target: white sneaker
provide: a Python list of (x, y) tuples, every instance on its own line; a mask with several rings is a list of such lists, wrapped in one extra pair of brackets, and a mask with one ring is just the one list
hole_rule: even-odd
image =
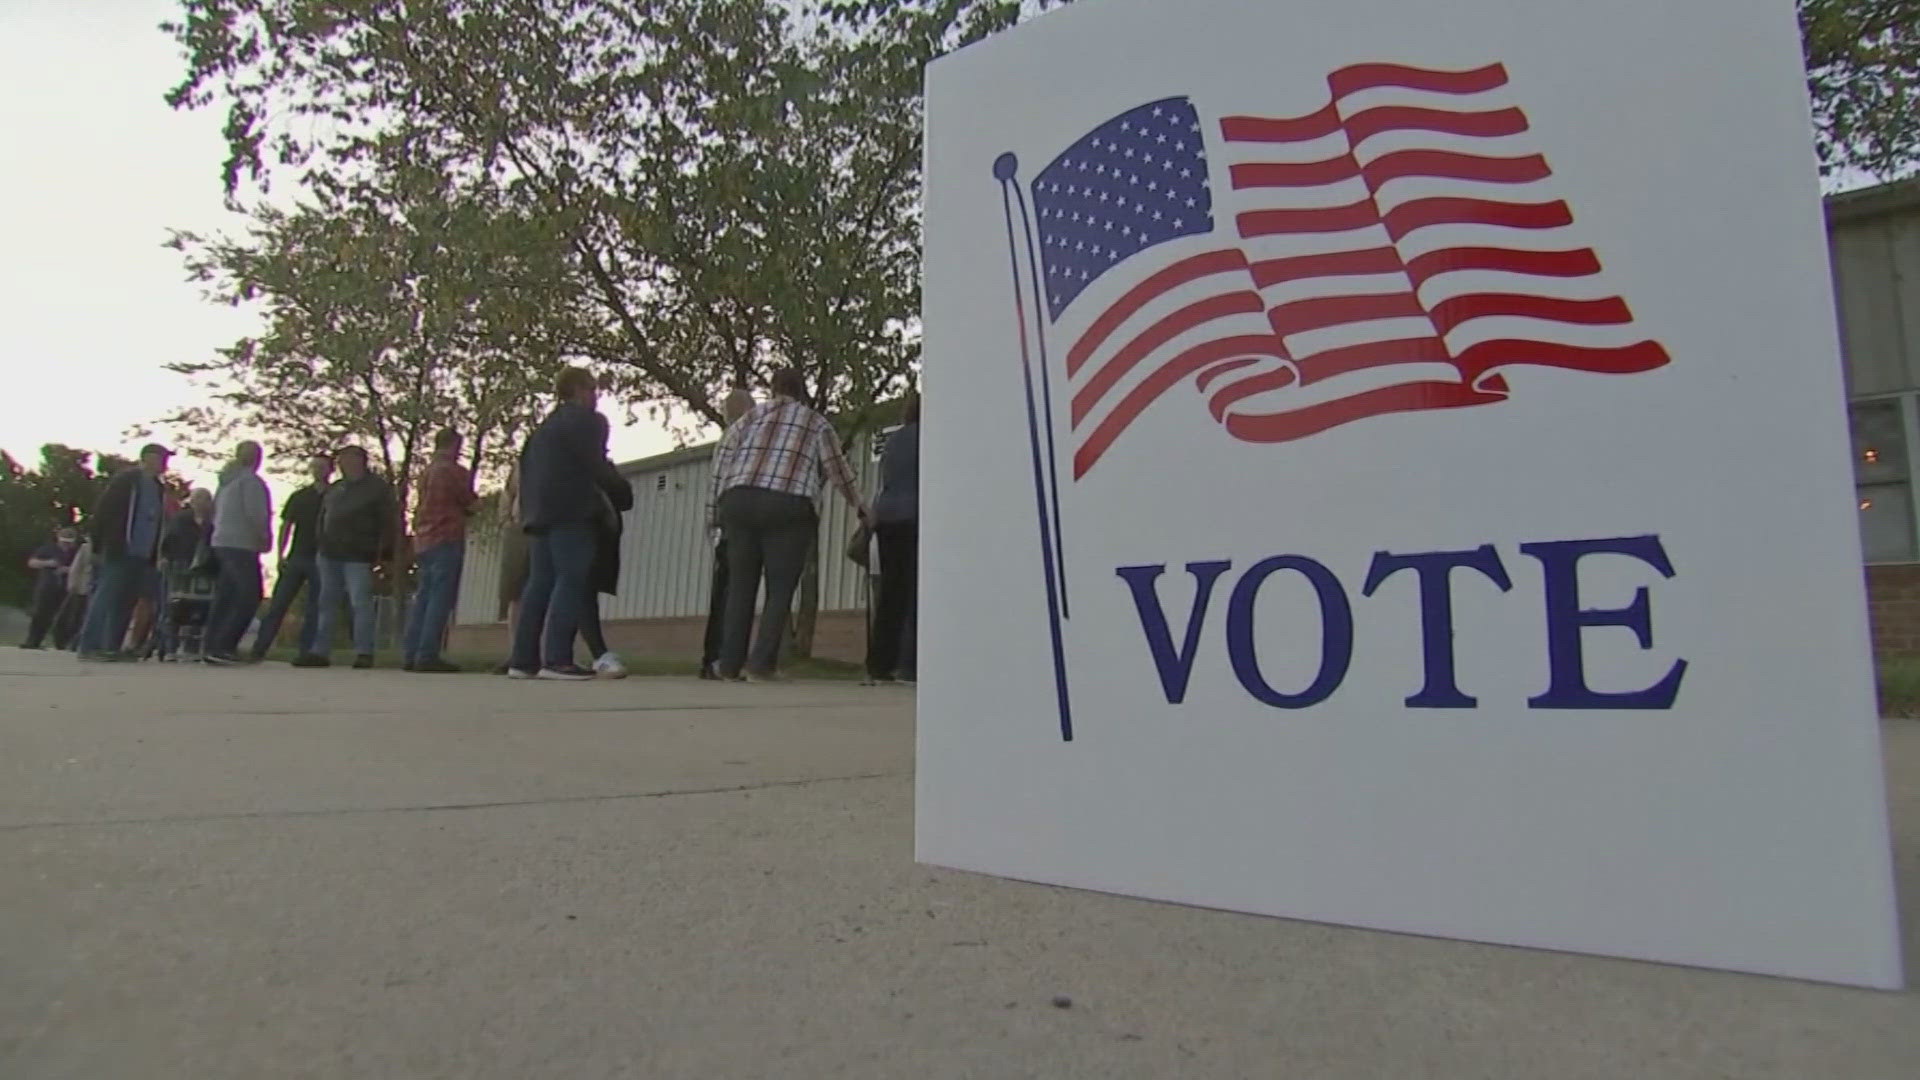
[(506, 677), (511, 680), (530, 680), (535, 677), (534, 673), (521, 669), (509, 667), (506, 672)]
[(616, 654), (609, 652), (595, 660), (592, 670), (597, 678), (608, 679), (622, 679), (628, 676), (628, 670)]

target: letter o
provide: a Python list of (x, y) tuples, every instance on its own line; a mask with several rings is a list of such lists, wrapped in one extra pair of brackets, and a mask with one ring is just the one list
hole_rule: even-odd
[[(1227, 621), (1227, 645), (1235, 674), (1248, 693), (1261, 702), (1274, 707), (1294, 709), (1310, 707), (1329, 698), (1343, 682), (1352, 660), (1353, 624), (1350, 602), (1338, 578), (1325, 565), (1305, 556), (1291, 555), (1272, 557), (1251, 567), (1235, 586), (1230, 602)], [(1322, 654), (1319, 672), (1309, 688), (1293, 696), (1276, 691), (1263, 677), (1254, 646), (1254, 604), (1267, 578), (1283, 569), (1300, 572), (1316, 590), (1322, 614)]]

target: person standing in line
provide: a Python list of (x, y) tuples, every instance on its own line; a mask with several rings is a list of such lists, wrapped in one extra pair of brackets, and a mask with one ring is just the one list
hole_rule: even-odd
[[(806, 383), (797, 371), (785, 368), (772, 376), (772, 399), (750, 411), (728, 431), (714, 457), (715, 513), (728, 549), (728, 600), (718, 673), (722, 679), (777, 680), (779, 656), (793, 595), (819, 528), (815, 499), (828, 478), (865, 523), (870, 517), (855, 485), (853, 473), (826, 418), (806, 404)], [(748, 644), (763, 571), (766, 579), (766, 602), (750, 654)]]
[(421, 493), (413, 519), (418, 573), (415, 598), (403, 639), (404, 670), (425, 673), (458, 673), (461, 669), (441, 657), (441, 646), (457, 597), (464, 564), (467, 522), (477, 501), (469, 471), (458, 462), (464, 441), (458, 432), (448, 428), (435, 435), (434, 457), (421, 478)]
[(67, 596), (55, 621), (53, 632), (54, 647), (66, 652), (77, 644), (78, 634), (92, 589), (93, 567), (93, 550), (91, 542), (82, 540), (69, 567), (67, 583)]
[(79, 654), (83, 660), (104, 661), (124, 659), (122, 648), (137, 599), (150, 589), (163, 522), (165, 493), (161, 480), (172, 452), (156, 443), (141, 448), (138, 465), (116, 474), (102, 494), (89, 520), (89, 537), (96, 555), (93, 595), (82, 627)]
[(308, 463), (309, 484), (292, 493), (283, 507), (276, 547), (278, 567), (274, 589), (251, 651), (252, 662), (262, 662), (272, 648), (285, 618), (295, 600), (305, 589), (306, 601), (296, 656), (309, 656), (317, 652), (320, 607), (317, 562), (319, 519), (322, 499), (333, 473), (333, 459), (329, 453), (312, 454)]
[(917, 609), (918, 447), (920, 405), (917, 393), (906, 397), (903, 424), (887, 437), (880, 467), (881, 489), (874, 502), (873, 514), (880, 566), (879, 598), (867, 660), (868, 675), (875, 683), (914, 682), (912, 646)]
[(350, 606), (352, 643), (355, 651), (354, 669), (369, 669), (374, 665), (376, 618), (373, 594), (373, 568), (391, 543), (396, 517), (394, 497), (388, 481), (369, 470), (367, 451), (357, 446), (344, 446), (334, 456), (341, 474), (322, 497), (317, 565), (321, 586), (316, 651), (298, 656), (293, 665), (304, 668), (330, 667), (335, 624), (343, 602)]
[[(710, 543), (713, 553), (709, 611), (703, 642), (703, 652), (699, 676), (703, 680), (719, 679), (717, 668), (724, 632), (728, 574), (727, 548), (723, 533), (716, 525), (709, 525)], [(722, 411), (725, 427), (730, 429), (756, 404), (751, 391), (744, 387), (735, 387), (723, 401)]]
[(205, 659), (209, 650), (208, 635), (219, 569), (213, 550), (215, 505), (215, 495), (203, 487), (191, 490), (185, 507), (170, 515), (160, 546), (158, 607), (153, 628), (153, 651), (162, 662), (184, 657)]
[(623, 514), (632, 508), (633, 499), (630, 489), (622, 502), (603, 491), (597, 492), (601, 502), (594, 524), (595, 551), (593, 565), (588, 577), (580, 624), (580, 635), (592, 660), (591, 669), (596, 678), (611, 679), (625, 678), (629, 672), (619, 657), (611, 651), (606, 641), (601, 620), (599, 594), (615, 595), (618, 586), (620, 553), (624, 525)]
[(75, 529), (63, 527), (55, 531), (51, 540), (37, 548), (27, 560), (27, 568), (36, 572), (28, 634), (21, 648), (40, 651), (49, 632), (53, 629), (69, 594), (69, 572), (77, 547)]
[(594, 523), (603, 496), (617, 505), (632, 505), (632, 488), (607, 456), (608, 422), (597, 410), (598, 386), (592, 373), (579, 367), (563, 370), (556, 383), (557, 406), (530, 434), (520, 457), (520, 526), (529, 537), (529, 573), (515, 626), (507, 677), (575, 681), (591, 680), (595, 675), (573, 663), (573, 645), (595, 557)]
[(261, 556), (273, 546), (271, 496), (263, 479), (258, 474), (263, 455), (259, 442), (247, 441), (238, 444), (233, 461), (221, 472), (215, 500), (212, 548), (219, 574), (207, 630), (205, 658), (210, 664), (223, 665), (239, 663), (238, 647), (260, 606), (263, 591)]
[[(519, 516), (519, 465), (517, 459), (511, 466), (499, 499), (500, 526), (497, 598), (500, 617), (504, 619), (509, 646), (518, 620), (519, 601), (526, 585), (529, 568), (528, 537), (521, 528)], [(510, 671), (510, 664), (504, 660), (494, 670), (494, 674), (505, 675)]]

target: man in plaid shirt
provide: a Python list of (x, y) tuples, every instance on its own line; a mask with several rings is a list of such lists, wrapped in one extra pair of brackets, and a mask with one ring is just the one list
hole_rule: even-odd
[[(729, 429), (715, 454), (712, 491), (716, 493), (716, 514), (729, 558), (727, 602), (718, 671), (721, 677), (762, 681), (776, 678), (780, 649), (793, 596), (819, 528), (815, 499), (828, 479), (865, 522), (869, 516), (830, 423), (806, 404), (805, 382), (797, 372), (787, 368), (773, 375), (771, 400), (751, 410)], [(767, 591), (762, 620), (750, 654), (748, 642), (763, 571)]]

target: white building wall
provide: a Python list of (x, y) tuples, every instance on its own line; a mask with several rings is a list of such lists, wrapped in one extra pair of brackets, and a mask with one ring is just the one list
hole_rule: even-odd
[[(712, 568), (712, 552), (706, 521), (712, 468), (711, 445), (622, 465), (621, 471), (635, 487), (635, 507), (624, 515), (619, 591), (602, 599), (602, 617), (607, 620), (706, 616)], [(830, 485), (821, 497), (822, 523), (820, 542), (821, 611), (858, 609), (866, 605), (861, 569), (843, 556), (857, 521)], [(471, 529), (455, 620), (459, 626), (502, 622), (498, 593), (500, 577), (499, 528), (496, 521), (481, 521)], [(877, 480), (877, 466), (865, 437), (850, 455), (863, 496), (871, 500)]]

